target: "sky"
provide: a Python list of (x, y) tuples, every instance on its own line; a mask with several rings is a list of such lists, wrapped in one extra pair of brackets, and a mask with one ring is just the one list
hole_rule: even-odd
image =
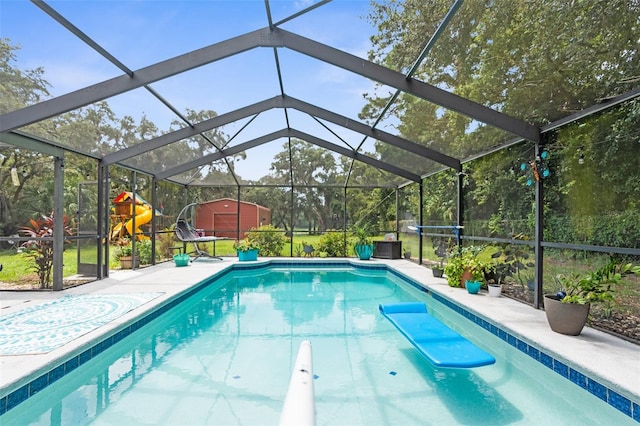
[[(135, 70), (184, 53), (268, 26), (264, 0), (201, 1), (155, 0), (66, 0), (46, 2), (53, 8), (130, 69)], [(58, 96), (121, 75), (121, 71), (28, 0), (0, 0), (0, 36), (21, 47), (17, 54), (17, 67), (24, 70), (42, 67), (52, 96)], [(152, 84), (153, 89), (182, 112), (209, 109), (220, 115), (250, 104), (280, 95), (273, 48), (257, 48)], [(285, 94), (356, 120), (365, 102), (362, 94), (376, 91), (374, 83), (369, 80), (287, 49), (278, 49), (278, 57), (282, 70)], [(370, 48), (370, 36), (376, 32), (366, 18), (370, 8), (368, 0), (334, 0), (283, 24), (281, 28), (363, 58)], [(106, 100), (118, 118), (130, 115), (137, 121), (144, 115), (162, 130), (167, 130), (175, 115), (144, 89), (138, 89)], [(274, 154), (281, 150), (285, 140), (281, 139), (252, 150), (247, 159), (236, 164), (236, 169), (243, 179), (257, 179), (267, 174)], [(262, 114), (234, 139), (234, 145), (287, 126), (282, 110), (274, 110)], [(302, 113), (290, 112), (291, 126), (344, 146), (336, 136)], [(276, 22), (290, 16), (311, 5), (313, 1), (285, 1), (273, 0), (269, 2), (272, 19)], [(358, 146), (363, 139), (362, 135), (334, 126), (328, 126), (351, 146)], [(246, 121), (224, 127), (225, 133), (230, 136), (239, 131)], [(381, 129), (394, 134), (392, 125), (382, 122)], [(372, 150), (372, 145), (365, 145), (365, 149)]]

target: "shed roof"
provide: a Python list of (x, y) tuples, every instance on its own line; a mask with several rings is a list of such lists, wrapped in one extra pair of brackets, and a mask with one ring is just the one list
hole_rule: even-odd
[(228, 198), (218, 198), (220, 199), (210, 200), (199, 203), (201, 205), (215, 203), (227, 202), (235, 204), (238, 203), (246, 205), (249, 205), (268, 210), (270, 210), (269, 208), (255, 203), (239, 200)]

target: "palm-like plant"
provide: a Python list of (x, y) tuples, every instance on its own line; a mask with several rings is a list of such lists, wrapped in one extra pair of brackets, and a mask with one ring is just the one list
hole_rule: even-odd
[[(20, 246), (27, 250), (26, 256), (32, 258), (35, 262), (33, 269), (37, 272), (41, 288), (47, 288), (51, 281), (51, 273), (53, 265), (53, 247), (54, 225), (54, 215), (53, 211), (49, 216), (45, 215), (38, 219), (30, 219), (29, 225), (20, 228), (20, 233), (24, 236), (35, 239), (23, 242)], [(62, 221), (63, 227), (63, 235), (68, 236), (73, 235), (73, 229), (70, 219), (64, 214)]]
[(361, 260), (367, 260), (372, 256), (373, 252), (373, 242), (369, 228), (367, 225), (354, 225), (351, 230), (351, 234), (355, 239), (354, 251), (358, 256)]
[(355, 245), (369, 245), (373, 243), (370, 231), (368, 226), (364, 225), (354, 225), (351, 230), (352, 237), (355, 237)]

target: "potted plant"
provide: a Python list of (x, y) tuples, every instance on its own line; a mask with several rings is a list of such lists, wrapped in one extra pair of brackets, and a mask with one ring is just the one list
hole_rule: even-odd
[(369, 260), (373, 254), (373, 249), (374, 247), (370, 232), (367, 226), (354, 226), (351, 231), (352, 235), (356, 239), (355, 241), (354, 250), (360, 260)]
[(465, 284), (465, 287), (469, 294), (478, 294), (482, 285), (482, 281), (478, 280), (467, 280)]
[(253, 240), (249, 238), (245, 238), (234, 243), (233, 247), (236, 251), (238, 255), (239, 261), (256, 261), (260, 248), (258, 244)]
[(434, 266), (432, 269), (433, 276), (437, 278), (441, 278), (444, 273), (444, 260), (447, 255), (447, 245), (446, 240), (442, 239), (434, 239), (433, 244), (435, 254), (438, 258), (439, 262), (438, 266)]
[(473, 294), (477, 294), (485, 281), (488, 273), (492, 271), (491, 265), (478, 259), (477, 253), (469, 259), (465, 271), (469, 277), (466, 277), (464, 273), (462, 279), (464, 280), (463, 287), (466, 288), (469, 293)]
[(584, 274), (558, 275), (556, 281), (562, 289), (555, 294), (544, 294), (544, 307), (548, 323), (554, 332), (569, 335), (579, 335), (587, 321), (591, 304), (613, 300), (611, 285), (621, 283), (623, 275), (631, 273), (640, 274), (640, 266), (634, 266), (630, 263), (621, 266), (619, 259), (611, 257), (608, 263), (600, 268)]
[(474, 246), (466, 247), (455, 246), (449, 253), (447, 262), (443, 269), (447, 279), (448, 284), (453, 287), (464, 287), (467, 280), (475, 281), (483, 281), (487, 264), (479, 260), (477, 255), (482, 251), (483, 247)]
[(501, 296), (502, 288), (502, 284), (499, 282), (492, 282), (494, 283), (489, 283), (487, 284), (488, 292), (490, 297), (499, 297)]
[(131, 240), (124, 238), (121, 242), (115, 254), (115, 258), (119, 260), (121, 269), (129, 269), (136, 268), (140, 266), (140, 259), (138, 247), (136, 247), (135, 263), (134, 265), (133, 246)]
[[(490, 295), (496, 297), (500, 296), (502, 289), (502, 285), (508, 277), (533, 291), (535, 285), (534, 274), (527, 270), (535, 266), (534, 262), (529, 261), (530, 251), (526, 246), (522, 245), (508, 244), (504, 248), (493, 253), (491, 257), (494, 259), (494, 283), (488, 283), (488, 287)], [(514, 238), (526, 240), (529, 239), (521, 234)]]
[[(496, 282), (502, 282), (508, 277), (512, 277), (521, 284), (525, 285), (532, 275), (525, 272), (536, 265), (533, 262), (529, 261), (530, 253), (526, 246), (518, 245), (507, 245), (504, 249), (496, 251), (491, 257), (495, 260), (495, 276)], [(527, 239), (520, 235), (517, 238)]]
[[(510, 265), (509, 263), (502, 261), (494, 261), (492, 268), (492, 280), (487, 280), (487, 286), (490, 297), (500, 297), (502, 290), (502, 284), (508, 276), (511, 276)], [(497, 256), (492, 255), (492, 259)]]
[(520, 284), (524, 287), (525, 285), (529, 292), (534, 292), (535, 290), (535, 272), (533, 271), (525, 271), (527, 272), (522, 272), (519, 277)]

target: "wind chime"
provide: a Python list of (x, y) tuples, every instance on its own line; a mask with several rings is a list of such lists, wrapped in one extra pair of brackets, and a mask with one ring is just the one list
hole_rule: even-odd
[(542, 179), (547, 178), (550, 174), (547, 161), (548, 161), (549, 155), (548, 151), (544, 150), (532, 160), (527, 163), (523, 162), (520, 166), (521, 171), (527, 174), (527, 180), (526, 182), (527, 186), (531, 186), (534, 181), (538, 182)]

